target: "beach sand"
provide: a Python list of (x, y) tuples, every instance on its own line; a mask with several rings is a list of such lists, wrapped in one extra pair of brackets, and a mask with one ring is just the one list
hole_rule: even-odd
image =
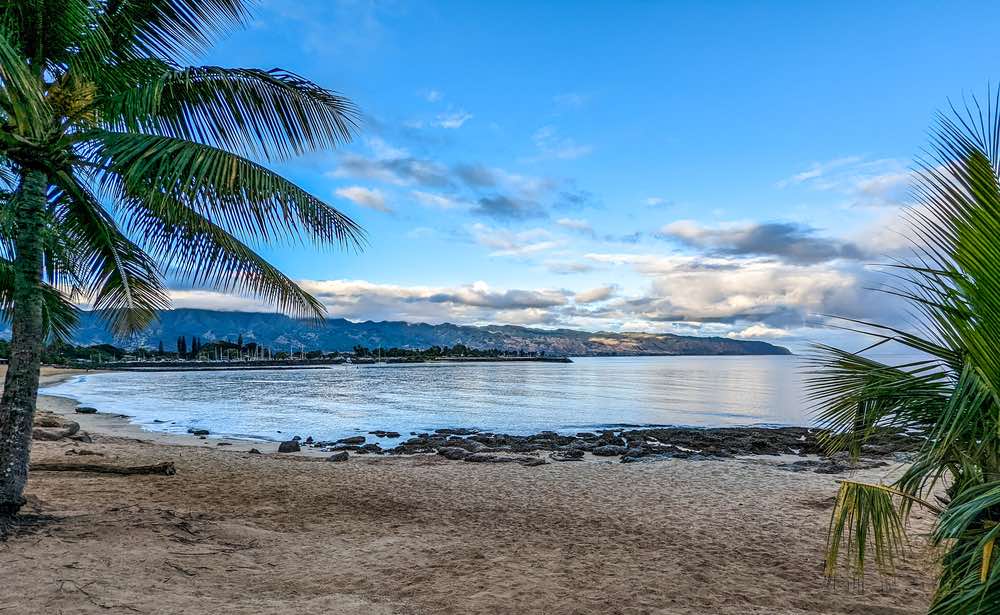
[[(822, 576), (826, 525), (836, 489), (836, 476), (783, 471), (765, 459), (722, 461), (674, 460), (628, 464), (595, 459), (527, 467), (516, 464), (477, 464), (449, 461), (436, 456), (352, 458), (347, 463), (328, 463), (314, 456), (251, 455), (213, 440), (156, 436), (129, 427), (120, 417), (78, 417), (95, 442), (34, 442), (33, 459), (134, 465), (174, 461), (176, 476), (120, 476), (38, 471), (30, 477), (25, 527), (0, 546), (0, 613), (493, 613), (752, 614), (801, 615), (814, 613), (896, 615), (926, 612), (935, 567), (918, 538), (913, 557), (888, 585), (872, 574), (862, 593), (844, 581), (832, 586)], [(71, 401), (43, 397), (40, 406), (63, 413), (72, 411)], [(863, 481), (887, 477), (885, 468), (856, 473)], [(915, 510), (914, 528), (927, 530), (929, 518)], [(83, 449), (103, 454), (79, 458), (66, 453)]]

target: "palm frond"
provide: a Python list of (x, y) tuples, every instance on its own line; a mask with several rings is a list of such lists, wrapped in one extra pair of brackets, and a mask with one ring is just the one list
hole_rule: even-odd
[(148, 201), (163, 199), (165, 207), (185, 207), (212, 221), (229, 233), (265, 243), (295, 239), (308, 239), (319, 245), (361, 246), (364, 241), (363, 231), (354, 221), (316, 197), (263, 166), (221, 149), (176, 138), (101, 131), (88, 133), (87, 156), (99, 171), (97, 180), (109, 194), (114, 195), (122, 190), (133, 197), (141, 196)]
[[(287, 71), (212, 67), (180, 68), (164, 63), (160, 71), (150, 75), (135, 87), (124, 88), (103, 102), (102, 114), (113, 129), (125, 132), (136, 131), (191, 140), (233, 151), (241, 155), (267, 159), (286, 158), (319, 149), (335, 147), (350, 140), (357, 129), (359, 117), (356, 107), (346, 98)], [(147, 63), (142, 67), (148, 71), (154, 68)]]

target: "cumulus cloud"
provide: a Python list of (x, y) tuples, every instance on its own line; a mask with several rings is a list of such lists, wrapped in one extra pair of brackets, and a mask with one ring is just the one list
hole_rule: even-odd
[(585, 262), (561, 260), (549, 260), (543, 264), (549, 272), (559, 275), (566, 275), (586, 273), (596, 270), (593, 265)]
[(529, 200), (515, 198), (500, 194), (480, 198), (475, 206), (471, 211), (475, 214), (501, 221), (514, 221), (547, 216), (544, 210), (538, 203)]
[(756, 323), (737, 331), (730, 331), (725, 335), (732, 339), (757, 339), (764, 338), (768, 339), (788, 337), (793, 334), (788, 330), (776, 327), (771, 327), (760, 323)]
[(352, 186), (348, 187), (338, 188), (335, 192), (336, 195), (351, 201), (360, 206), (384, 212), (391, 212), (392, 210), (386, 203), (385, 195), (379, 189), (371, 189), (359, 186)]
[(594, 230), (590, 222), (584, 219), (563, 217), (555, 221), (560, 226), (585, 235), (593, 237), (595, 234)]
[(807, 264), (824, 262), (836, 259), (863, 259), (865, 255), (861, 248), (854, 243), (817, 235), (815, 229), (794, 223), (767, 223), (757, 224), (737, 223), (707, 228), (693, 221), (683, 220), (666, 225), (660, 231), (660, 236), (694, 248), (702, 249), (714, 254), (745, 256), (774, 256), (789, 262)]
[(563, 244), (561, 240), (556, 239), (549, 231), (541, 228), (529, 229), (517, 232), (506, 229), (500, 229), (477, 223), (472, 226), (470, 230), (476, 242), (492, 250), (491, 256), (522, 256), (550, 250)]
[(906, 198), (908, 189), (914, 178), (913, 173), (901, 161), (894, 159), (878, 159), (870, 160), (860, 156), (848, 156), (824, 162), (816, 162), (805, 169), (776, 183), (777, 187), (784, 188), (799, 186), (813, 190), (833, 192), (844, 195), (852, 205), (866, 207), (892, 207), (900, 205)]
[(452, 209), (460, 205), (457, 201), (450, 197), (438, 194), (418, 190), (414, 190), (410, 193), (417, 201), (423, 205), (443, 209)]
[(574, 300), (576, 304), (588, 304), (601, 302), (610, 299), (617, 291), (617, 286), (613, 285), (607, 285), (575, 293)]
[(650, 280), (649, 289), (642, 296), (626, 297), (610, 302), (605, 316), (621, 319), (670, 322), (760, 323), (775, 327), (802, 326), (808, 322), (817, 322), (820, 314), (834, 314), (860, 318), (883, 317), (890, 312), (891, 297), (864, 291), (865, 286), (879, 286), (873, 274), (860, 266), (834, 268), (822, 263), (805, 265), (758, 258), (730, 258), (672, 255), (594, 253), (586, 256), (592, 261), (610, 265), (628, 266)]

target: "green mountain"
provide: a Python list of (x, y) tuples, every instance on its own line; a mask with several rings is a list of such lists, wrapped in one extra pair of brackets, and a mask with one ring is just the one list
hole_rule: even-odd
[(84, 313), (74, 341), (79, 344), (117, 343), (121, 345), (156, 347), (161, 340), (171, 350), (179, 336), (198, 336), (205, 342), (221, 339), (233, 341), (241, 334), (245, 342), (257, 342), (280, 351), (289, 347), (333, 351), (351, 351), (356, 344), (368, 347), (426, 348), (434, 345), (451, 346), (460, 343), (473, 348), (534, 352), (543, 351), (547, 354), (577, 356), (618, 355), (786, 355), (791, 353), (785, 348), (759, 341), (746, 341), (715, 337), (700, 337), (665, 334), (590, 332), (567, 329), (548, 330), (506, 325), (469, 326), (381, 321), (352, 322), (344, 319), (329, 319), (324, 323), (293, 319), (282, 314), (188, 309), (176, 309), (162, 312), (158, 321), (130, 340), (116, 340), (93, 313)]

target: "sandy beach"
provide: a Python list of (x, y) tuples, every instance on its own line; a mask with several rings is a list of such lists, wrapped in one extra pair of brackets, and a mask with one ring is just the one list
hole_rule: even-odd
[[(671, 460), (625, 464), (600, 459), (527, 467), (516, 464), (469, 464), (431, 455), (351, 458), (347, 463), (328, 463), (315, 455), (247, 454), (248, 445), (217, 446), (219, 441), (141, 433), (121, 418), (99, 415), (73, 417), (93, 436), (94, 442), (34, 442), (33, 460), (137, 465), (171, 461), (178, 467), (176, 476), (114, 476), (65, 472), (35, 472), (30, 478), (24, 526), (0, 548), (0, 567), (7, 573), (0, 589), (0, 609), (18, 613), (449, 613), (868, 614), (899, 615), (926, 611), (934, 565), (917, 538), (913, 557), (888, 585), (872, 574), (862, 593), (845, 582), (832, 585), (821, 576), (826, 527), (838, 476), (781, 470), (770, 457), (720, 461)], [(72, 400), (44, 397), (40, 407), (62, 413), (72, 412)], [(855, 477), (875, 481), (899, 471), (896, 467), (860, 471)], [(926, 528), (928, 519), (915, 510), (914, 529)], [(46, 371), (48, 381), (67, 374)], [(82, 449), (98, 455), (77, 457)]]

